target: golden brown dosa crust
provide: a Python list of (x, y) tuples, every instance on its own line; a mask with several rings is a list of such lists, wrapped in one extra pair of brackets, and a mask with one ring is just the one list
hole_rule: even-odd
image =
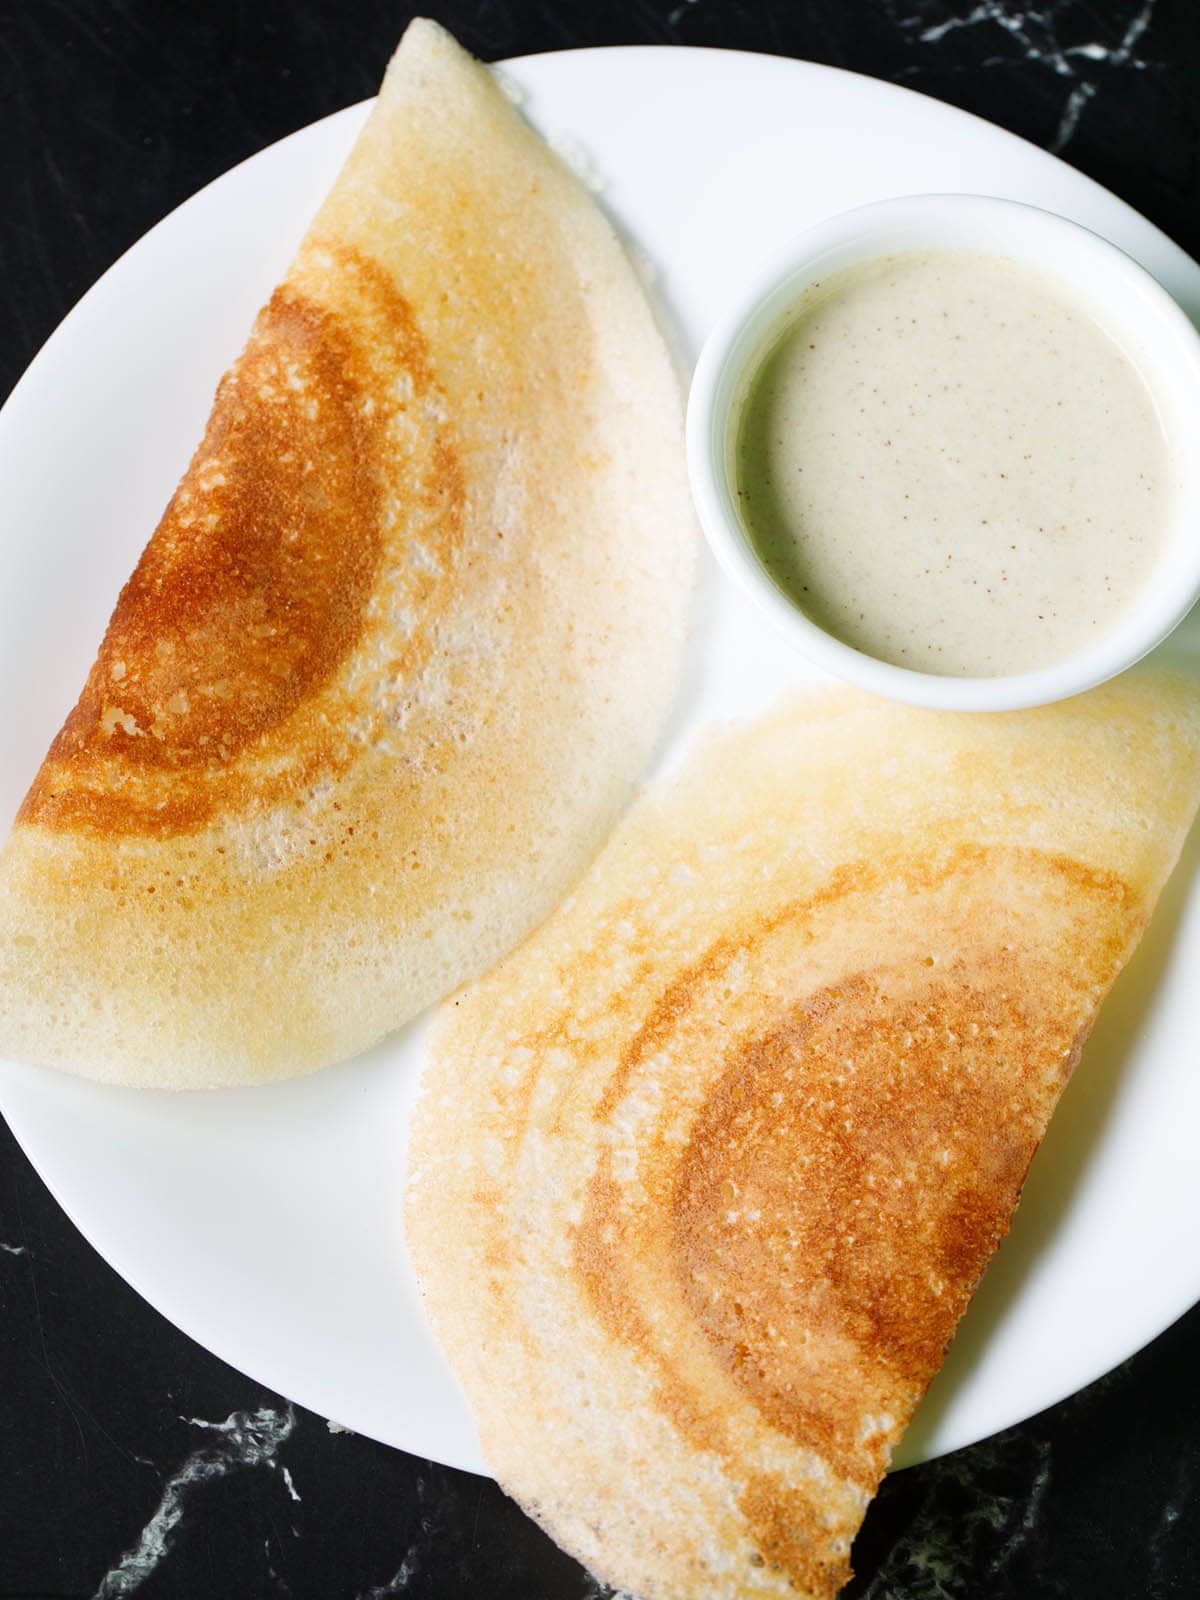
[[(385, 542), (382, 525), (385, 501), (400, 482), (426, 502), (428, 561), (409, 586), (416, 624), (389, 667), (401, 679), (420, 666), (429, 628), (451, 599), (450, 578), (462, 539), (464, 484), (450, 425), (433, 422), (420, 467), (385, 425), (398, 381), (412, 391), (407, 405), (435, 414), (443, 408), (413, 313), (376, 264), (356, 252), (329, 244), (340, 291), (337, 308), (324, 307), (289, 284), (278, 289), (258, 319), (246, 350), (220, 386), (203, 442), (120, 598), (79, 703), (55, 742), (19, 814), (18, 821), (111, 834), (192, 832), (220, 813), (284, 802), (300, 784), (345, 771), (353, 758), (329, 713), (316, 714), (310, 705), (360, 639)], [(386, 713), (360, 683), (357, 696), (339, 695), (339, 720), (365, 716), (370, 739)], [(278, 753), (276, 772), (248, 774), (236, 759), (253, 743), (257, 760)]]
[(408, 1237), (437, 1329), (473, 1404), (487, 1458), (503, 1484), (604, 1580), (653, 1599), (831, 1595), (849, 1578), (850, 1539), (1011, 1215), (1030, 1163), (1106, 991), (1137, 941), (1200, 798), (1200, 688), (1147, 674), (1059, 707), (987, 720), (913, 712), (848, 693), (816, 694), (763, 724), (714, 743), (670, 788), (652, 792), (630, 815), (570, 902), (504, 965), (447, 1009), (413, 1132)]
[(218, 394), (203, 442), (122, 595), (81, 698), (36, 778), (0, 863), (0, 1052), (127, 1083), (190, 1088), (290, 1076), (362, 1050), (511, 947), (561, 899), (604, 838), (650, 754), (677, 685), (691, 589), (695, 537), (683, 458), (679, 385), (636, 275), (591, 197), (523, 120), (491, 75), (431, 22), (410, 27), (349, 160)]
[[(961, 953), (943, 970), (923, 948), (784, 1003), (763, 1031), (746, 1034), (721, 1062), (705, 1061), (710, 1087), (682, 1148), (639, 1148), (639, 1170), (655, 1220), (644, 1221), (612, 1174), (612, 1154), (602, 1147), (576, 1235), (576, 1266), (608, 1331), (660, 1372), (660, 1404), (698, 1449), (729, 1453), (717, 1417), (678, 1377), (672, 1349), (661, 1349), (642, 1322), (622, 1264), (646, 1256), (648, 1229), (664, 1235), (652, 1248), (670, 1260), (679, 1291), (724, 1375), (772, 1430), (819, 1454), (838, 1479), (872, 1495), (886, 1466), (889, 1438), (862, 1439), (862, 1414), (904, 1415), (929, 1382), (988, 1259), (1007, 1230), (1036, 1142), (1079, 1052), (1081, 995), (1063, 991), (1054, 945), (1101, 940), (1090, 980), (1110, 982), (1127, 948), (1126, 888), (1119, 880), (1052, 856), (965, 848), (933, 870), (901, 859), (840, 871), (825, 892), (724, 943), (676, 982), (614, 1074), (595, 1118), (604, 1124), (631, 1092), (648, 1050), (667, 1050), (693, 1011), (703, 1011), (732, 961), (759, 958), (763, 939), (778, 941), (781, 966), (826, 923), (864, 914), (864, 899), (901, 884), (913, 909)], [(760, 1554), (804, 1591), (847, 1581), (849, 1562), (828, 1560), (811, 1511), (754, 1477), (739, 1499)], [(1003, 906), (1013, 877), (1040, 903), (1036, 927), (1012, 922), (1002, 943), (979, 926)], [(901, 950), (903, 925), (888, 930)], [(1049, 909), (1066, 900), (1066, 917)]]

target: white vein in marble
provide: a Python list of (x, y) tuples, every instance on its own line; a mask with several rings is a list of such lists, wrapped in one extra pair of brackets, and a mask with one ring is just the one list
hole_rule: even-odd
[(624, 1590), (612, 1590), (593, 1577), (588, 1576), (587, 1580), (588, 1586), (578, 1598), (578, 1600), (640, 1600), (632, 1591)]
[(267, 1576), (275, 1585), (277, 1592), (286, 1596), (291, 1595), (292, 1591), (286, 1579), (275, 1568), (272, 1557), (272, 1546), (276, 1541), (268, 1538), (263, 1541)]
[(409, 1549), (393, 1577), (382, 1585), (373, 1586), (356, 1596), (356, 1600), (387, 1600), (391, 1597), (404, 1594), (419, 1570), (419, 1557), (416, 1545)]
[(1011, 1432), (921, 1468), (926, 1486), (916, 1513), (863, 1592), (862, 1600), (951, 1600), (978, 1592), (978, 1575), (985, 1570), (991, 1579), (1001, 1577), (1028, 1542), (1036, 1527), (1051, 1477), (1051, 1450), (1047, 1441), (1027, 1440)]
[(154, 1573), (169, 1552), (171, 1537), (184, 1517), (186, 1502), (195, 1488), (238, 1471), (263, 1466), (277, 1468), (276, 1455), (295, 1427), (295, 1412), (291, 1406), (282, 1412), (264, 1406), (253, 1412), (236, 1411), (220, 1423), (198, 1418), (184, 1418), (190, 1425), (208, 1431), (212, 1437), (190, 1455), (165, 1482), (159, 1503), (134, 1545), (101, 1580), (93, 1600), (118, 1600), (133, 1593)]
[[(1151, 64), (1135, 50), (1153, 20), (1156, 0), (1144, 0), (1114, 24), (1120, 31), (1113, 42), (1094, 40), (1065, 45), (1060, 40), (1061, 21), (1074, 9), (1072, 0), (1047, 0), (1040, 6), (1019, 5), (1013, 0), (979, 0), (968, 10), (931, 20), (931, 15), (947, 10), (943, 0), (934, 5), (917, 1), (917, 9), (904, 14), (900, 0), (884, 0), (895, 26), (913, 35), (920, 44), (933, 47), (949, 35), (964, 29), (993, 29), (1007, 38), (1017, 50), (1019, 59), (1049, 71), (1069, 84), (1050, 149), (1060, 153), (1074, 137), (1084, 111), (1113, 70), (1141, 71)], [(1012, 65), (1014, 56), (1004, 55), (985, 58), (983, 67)], [(1090, 7), (1082, 13), (1091, 21), (1097, 20)]]
[(14, 1256), (23, 1256), (29, 1253), (27, 1247), (11, 1245), (0, 1241), (0, 1252)]
[(1147, 1578), (1164, 1582), (1163, 1565), (1167, 1550), (1178, 1527), (1189, 1530), (1195, 1525), (1197, 1510), (1193, 1467), (1187, 1458), (1178, 1461), (1174, 1475), (1169, 1498), (1164, 1502), (1147, 1547)]

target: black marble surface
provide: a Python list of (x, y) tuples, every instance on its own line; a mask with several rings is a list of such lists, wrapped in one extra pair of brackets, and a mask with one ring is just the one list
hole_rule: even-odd
[[(292, 1597), (373, 1600), (398, 1594), (440, 1600), (598, 1600), (604, 1591), (548, 1542), (489, 1482), (432, 1465), (338, 1430), (217, 1362), (157, 1316), (81, 1241), (0, 1124), (0, 1597)], [(0, 393), (6, 393), (60, 317), (119, 253), (198, 186), (279, 136), (372, 92), (409, 9), (372, 0), (0, 0)], [(544, 0), (462, 0), (430, 9), (484, 58), (594, 44), (683, 43), (763, 50), (835, 64), (903, 83), (979, 113), (1060, 153), (1139, 208), (1194, 254), (1200, 254), (1200, 9), (1193, 0), (1044, 0), (1036, 7), (1000, 0), (647, 0), (572, 6)], [(1142, 1600), (1200, 1595), (1200, 1311), (1194, 1311), (1139, 1356), (1085, 1392), (1005, 1435), (888, 1480), (856, 1546), (856, 1600)]]

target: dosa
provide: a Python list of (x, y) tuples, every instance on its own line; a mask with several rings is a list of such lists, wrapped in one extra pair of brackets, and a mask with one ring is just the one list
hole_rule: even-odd
[(434, 1326), (473, 1407), (486, 1459), (504, 1488), (601, 1579), (650, 1600), (830, 1597), (848, 1578), (850, 1540), (1012, 1214), (1031, 1160), (1107, 990), (1138, 941), (1200, 800), (1200, 685), (1146, 672), (1055, 707), (991, 717), (914, 711), (847, 691), (817, 692), (699, 752), (678, 779), (639, 800), (571, 899), (505, 963), (445, 1007), (409, 1150), (408, 1239)]
[(637, 276), (592, 198), (526, 123), (491, 74), (434, 24), (418, 20), (407, 32), (353, 153), (217, 396), (205, 437), (120, 599), (83, 692), (34, 781), (0, 864), (0, 1052), (123, 1083), (184, 1087), (259, 1081), (308, 1071), (361, 1050), (500, 956), (551, 910), (600, 846), (648, 758), (676, 687), (691, 584), (693, 528), (683, 461), (679, 385)]

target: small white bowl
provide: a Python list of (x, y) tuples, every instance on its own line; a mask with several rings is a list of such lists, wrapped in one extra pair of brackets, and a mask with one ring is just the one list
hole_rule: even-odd
[[(1137, 661), (1170, 633), (1200, 597), (1200, 335), (1174, 301), (1149, 273), (1107, 240), (1062, 217), (1013, 201), (967, 195), (926, 195), (883, 201), (830, 218), (795, 238), (746, 289), (706, 340), (691, 386), (687, 422), (687, 454), (692, 490), (700, 520), (719, 563), (802, 654), (831, 673), (883, 696), (929, 707), (983, 711), (1012, 709), (1059, 700), (1104, 681)], [(808, 286), (832, 273), (889, 253), (938, 249), (985, 251), (1036, 267), (1097, 321), (1141, 373), (1156, 405), (1166, 438), (1171, 477), (1163, 547), (1140, 594), (1097, 643), (1050, 666), (1022, 674), (990, 677), (953, 677), (901, 668), (854, 649), (808, 618), (766, 573), (739, 515), (733, 477), (733, 446), (741, 381), (764, 356), (771, 336)]]

